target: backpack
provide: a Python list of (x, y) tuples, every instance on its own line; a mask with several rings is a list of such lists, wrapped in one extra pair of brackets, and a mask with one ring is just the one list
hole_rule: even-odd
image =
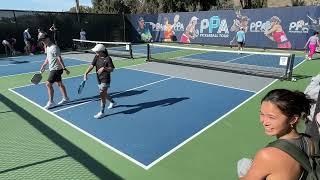
[(306, 88), (304, 92), (309, 98), (313, 99), (316, 103), (313, 104), (310, 109), (310, 114), (307, 118), (306, 125), (306, 134), (310, 135), (315, 142), (319, 142), (320, 138), (320, 114), (318, 114), (320, 111), (320, 95), (319, 97), (320, 89), (320, 74), (312, 78), (310, 83)]
[(287, 153), (288, 154), (297, 161), (299, 162), (302, 167), (303, 167), (304, 171), (300, 179), (298, 180), (320, 180), (320, 154), (318, 153), (309, 156), (299, 148), (295, 145), (283, 139), (279, 139), (277, 140), (272, 142), (267, 145), (267, 147), (274, 147), (279, 149)]

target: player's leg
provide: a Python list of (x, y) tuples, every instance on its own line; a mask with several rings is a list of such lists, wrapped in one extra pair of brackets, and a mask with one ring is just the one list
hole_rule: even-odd
[(52, 74), (50, 71), (49, 76), (49, 77), (47, 81), (46, 80), (46, 84), (48, 95), (48, 101), (46, 105), (46, 106), (43, 107), (46, 109), (48, 109), (54, 106), (55, 104), (53, 100), (54, 93), (53, 84), (53, 83), (50, 77), (50, 74)]
[(49, 74), (48, 78), (46, 82), (46, 85), (48, 93), (48, 101), (45, 107), (43, 108), (48, 109), (52, 107), (55, 106), (55, 103), (53, 99), (54, 95), (54, 91), (53, 86), (54, 82), (56, 82), (57, 75), (57, 71), (55, 70), (53, 70), (49, 72)]
[(100, 96), (100, 111), (93, 117), (99, 119), (105, 116), (104, 111), (105, 111), (106, 99), (107, 94), (106, 87), (103, 85), (106, 83), (101, 83), (97, 86), (99, 86)]
[(238, 46), (238, 51), (242, 50), (241, 49), (241, 42), (237, 42)]
[(69, 99), (67, 93), (66, 88), (63, 82), (62, 83), (62, 78), (63, 70), (61, 69), (62, 70), (58, 70), (56, 71), (54, 79), (58, 86), (62, 95), (62, 99), (58, 104), (60, 105), (69, 101)]
[(314, 53), (315, 55), (316, 45), (317, 44), (309, 44), (309, 49), (310, 49), (308, 57), (310, 61), (311, 60), (313, 56)]
[(111, 96), (109, 96), (108, 90), (110, 86), (109, 84), (106, 84), (106, 98), (110, 103), (108, 107), (108, 109), (109, 109), (113, 108), (116, 104), (116, 103)]

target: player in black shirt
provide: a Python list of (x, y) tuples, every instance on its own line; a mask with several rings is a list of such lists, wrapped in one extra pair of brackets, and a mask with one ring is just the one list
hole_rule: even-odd
[(108, 52), (106, 48), (102, 44), (98, 44), (92, 49), (96, 54), (96, 55), (86, 71), (84, 75), (84, 80), (87, 80), (87, 76), (91, 71), (94, 67), (96, 67), (96, 71), (99, 89), (100, 90), (101, 106), (101, 110), (94, 117), (98, 119), (99, 119), (105, 116), (104, 112), (105, 108), (106, 101), (107, 99), (110, 103), (108, 109), (110, 109), (114, 107), (115, 103), (112, 98), (108, 95), (108, 88), (110, 87), (111, 79), (111, 73), (114, 69), (115, 68), (111, 58), (108, 54)]

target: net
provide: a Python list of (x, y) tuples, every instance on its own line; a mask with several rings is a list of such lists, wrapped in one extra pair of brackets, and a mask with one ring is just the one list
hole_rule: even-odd
[(237, 51), (223, 50), (209, 49), (189, 47), (177, 46), (154, 44), (148, 44), (148, 48), (147, 61), (159, 62), (180, 65), (217, 70), (245, 74), (268, 77), (291, 80), (294, 61), (294, 54), (284, 53), (253, 52), (245, 51)]
[(107, 49), (110, 56), (122, 57), (127, 58), (133, 58), (132, 49), (132, 44), (129, 42), (113, 42), (95, 41), (85, 40), (73, 39), (73, 50), (81, 52), (90, 53), (94, 53), (91, 49), (97, 44), (103, 44)]

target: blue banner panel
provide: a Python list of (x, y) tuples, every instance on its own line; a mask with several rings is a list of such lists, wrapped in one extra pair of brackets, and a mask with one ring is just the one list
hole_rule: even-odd
[(228, 46), (237, 44), (235, 36), (242, 26), (246, 34), (245, 42), (246, 46), (264, 48), (295, 49), (302, 49), (310, 35), (315, 31), (320, 31), (320, 7), (314, 6), (305, 6), (303, 7), (271, 8), (239, 10), (240, 11), (228, 10), (197, 12), (165, 13), (157, 14), (147, 14), (127, 15), (127, 17), (135, 29), (131, 34), (132, 42), (170, 42), (193, 43), (208, 44)]

